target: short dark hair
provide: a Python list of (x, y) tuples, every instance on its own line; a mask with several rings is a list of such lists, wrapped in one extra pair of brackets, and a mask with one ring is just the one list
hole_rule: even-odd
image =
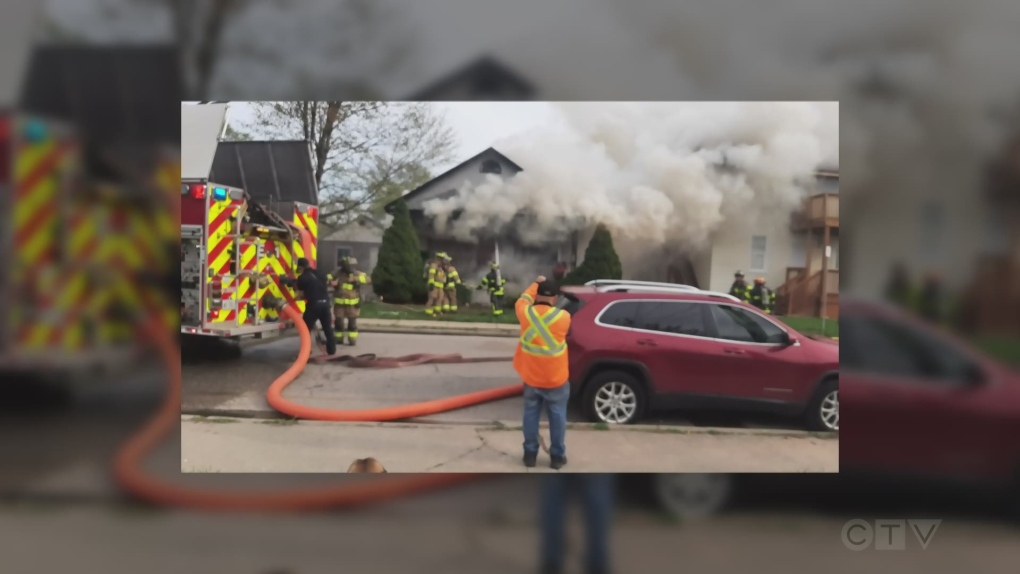
[(538, 284), (537, 295), (542, 296), (551, 297), (558, 296), (560, 293), (559, 285), (552, 279), (546, 279), (546, 280)]
[(298, 259), (296, 264), (298, 268), (299, 267), (309, 268), (310, 266), (309, 260), (303, 257)]

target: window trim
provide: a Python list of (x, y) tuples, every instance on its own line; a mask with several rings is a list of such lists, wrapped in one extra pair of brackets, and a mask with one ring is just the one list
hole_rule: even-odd
[[(751, 235), (750, 256), (750, 260), (748, 270), (754, 272), (766, 272), (768, 268), (768, 236), (755, 234), (756, 235)], [(762, 268), (754, 268), (754, 240), (757, 236), (765, 239), (765, 246), (763, 250)]]
[(339, 265), (342, 259), (343, 255), (341, 254), (341, 250), (345, 250), (348, 251), (347, 256), (349, 257), (353, 257), (353, 248), (348, 246), (336, 246), (336, 264)]
[[(498, 160), (490, 159), (488, 160), (483, 160), (480, 167), (480, 172), (483, 174), (502, 175), (502, 166)], [(486, 168), (491, 166), (495, 166), (495, 171), (487, 171)]]
[(719, 305), (723, 305), (743, 310), (754, 314), (771, 323), (792, 338), (790, 330), (764, 314), (745, 306), (736, 305), (729, 302), (717, 301), (684, 300), (672, 299), (618, 299), (608, 303), (595, 317), (594, 322), (596, 326), (634, 332), (657, 334), (661, 335), (719, 342), (723, 343), (767, 347), (782, 347), (791, 346), (796, 347), (800, 346), (799, 339), (794, 345), (786, 345), (782, 343), (764, 343), (736, 341), (714, 337), (707, 337), (692, 335), (662, 332), (634, 327), (624, 327), (603, 323), (600, 318), (612, 306), (621, 303), (662, 302)]

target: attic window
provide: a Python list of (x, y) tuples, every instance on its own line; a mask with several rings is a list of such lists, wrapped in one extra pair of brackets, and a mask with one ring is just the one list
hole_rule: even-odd
[(481, 173), (501, 174), (501, 166), (499, 162), (494, 160), (487, 160), (482, 163)]

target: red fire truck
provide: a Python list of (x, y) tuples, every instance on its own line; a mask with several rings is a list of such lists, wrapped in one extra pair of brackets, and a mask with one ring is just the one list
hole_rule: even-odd
[(298, 258), (307, 257), (314, 267), (318, 206), (296, 201), (275, 202), (271, 207), (255, 200), (243, 189), (209, 180), (219, 136), (226, 122), (226, 106), (221, 104), (192, 105), (182, 104), (181, 240), (181, 333), (231, 338), (276, 336), (293, 325), (281, 317), (277, 309), (279, 301), (286, 302), (303, 311), (305, 302), (298, 301), (286, 278), (296, 279), (295, 266)]

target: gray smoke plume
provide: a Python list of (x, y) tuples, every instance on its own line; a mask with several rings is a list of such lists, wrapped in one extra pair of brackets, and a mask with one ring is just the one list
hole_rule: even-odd
[(426, 202), (424, 211), (435, 218), (436, 229), (466, 241), (511, 223), (524, 244), (539, 245), (564, 239), (569, 232), (605, 223), (619, 240), (639, 242), (651, 249), (667, 244), (692, 250), (702, 247), (721, 225), (748, 225), (759, 217), (784, 216), (801, 204), (805, 183), (819, 166), (838, 167), (838, 103), (802, 103), (559, 103), (563, 125), (497, 142), (496, 147), (525, 169), (505, 182), (494, 176), (485, 183), (459, 191), (454, 197)]

